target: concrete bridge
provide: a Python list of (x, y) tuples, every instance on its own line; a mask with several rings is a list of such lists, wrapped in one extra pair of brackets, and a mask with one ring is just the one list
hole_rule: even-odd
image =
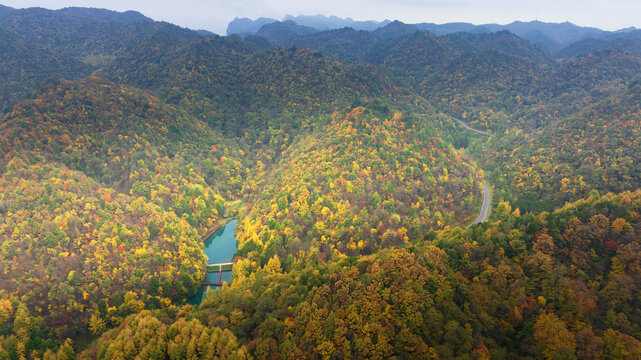
[(222, 262), (218, 263), (207, 263), (207, 273), (213, 273), (218, 272), (218, 282), (209, 282), (205, 281), (200, 285), (207, 286), (223, 286), (222, 277), (222, 272), (231, 272), (234, 264), (233, 262)]
[[(218, 263), (208, 263), (207, 266), (208, 268), (215, 267), (219, 267), (219, 269), (222, 269), (223, 266), (230, 266), (229, 270), (231, 270), (231, 266), (235, 265), (234, 264), (234, 262), (222, 262)], [(215, 272), (213, 271), (207, 271), (210, 272)]]

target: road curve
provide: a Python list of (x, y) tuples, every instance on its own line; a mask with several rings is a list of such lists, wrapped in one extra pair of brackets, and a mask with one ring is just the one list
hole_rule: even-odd
[(471, 127), (467, 124), (461, 120), (453, 117), (449, 115), (450, 119), (451, 119), (463, 126), (465, 128), (471, 131), (484, 135), (489, 136), (490, 134), (486, 132), (475, 129)]
[[(482, 184), (483, 194), (483, 201), (480, 213), (477, 219), (472, 223), (465, 228), (468, 228), (479, 223), (486, 222), (489, 211), (491, 200), (491, 194), (488, 187), (484, 183)], [(448, 115), (448, 117), (461, 125), (466, 129), (477, 133), (483, 135), (490, 136), (490, 134), (486, 132), (475, 129), (471, 127), (466, 123), (461, 120), (454, 117)]]
[(491, 194), (488, 187), (484, 184), (482, 184), (483, 192), (483, 201), (480, 213), (477, 219), (472, 223), (465, 228), (468, 228), (479, 223), (486, 222), (488, 214), (491, 201)]

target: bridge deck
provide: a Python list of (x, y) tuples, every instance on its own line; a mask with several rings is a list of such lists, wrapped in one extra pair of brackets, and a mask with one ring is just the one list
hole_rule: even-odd
[(232, 272), (232, 269), (209, 269), (208, 268), (207, 273), (211, 273), (228, 272)]
[(208, 263), (207, 265), (208, 267), (219, 266), (223, 266), (232, 265), (235, 263), (231, 262), (222, 262), (220, 263)]

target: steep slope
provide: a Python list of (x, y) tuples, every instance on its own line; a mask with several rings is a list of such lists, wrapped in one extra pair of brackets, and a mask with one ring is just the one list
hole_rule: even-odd
[(104, 9), (76, 7), (68, 7), (56, 11), (56, 12), (77, 17), (86, 18), (103, 21), (127, 23), (131, 23), (143, 21), (144, 22), (152, 22), (153, 20), (136, 11), (130, 11), (120, 12)]
[(548, 64), (552, 62), (552, 59), (548, 53), (536, 46), (531, 42), (508, 31), (506, 30), (488, 34), (459, 33), (446, 36), (445, 41), (449, 43), (451, 48), (455, 51), (462, 52), (495, 51), (504, 53), (512, 56), (516, 56), (528, 59), (537, 64)]
[[(348, 29), (319, 33), (308, 36), (295, 38), (290, 44), (317, 49), (334, 57), (350, 61), (364, 61), (378, 65), (389, 71), (403, 83), (411, 86), (420, 94), (443, 111), (472, 121), (476, 127), (490, 127), (500, 132), (511, 123), (506, 115), (495, 116), (496, 113), (516, 114), (523, 106), (519, 99), (532, 98), (530, 94), (537, 93), (536, 84), (556, 67), (549, 54), (529, 42), (506, 31), (488, 34), (460, 33), (442, 36), (431, 34), (424, 31), (409, 30), (406, 24), (392, 23), (372, 33), (358, 32)], [(389, 34), (390, 39), (378, 38), (379, 30), (391, 32), (400, 31), (398, 35)], [(518, 116), (512, 124), (522, 124)], [(403, 36), (405, 29), (412, 35)], [(543, 94), (537, 94), (539, 100)]]
[(396, 72), (405, 74), (412, 73), (425, 72), (427, 68), (444, 63), (450, 57), (454, 55), (449, 52), (448, 44), (441, 42), (442, 37), (425, 32), (414, 32), (413, 34), (401, 38), (396, 41), (385, 42), (378, 45), (375, 50), (372, 50), (368, 56), (368, 61), (384, 65)]
[(168, 33), (156, 33), (130, 47), (111, 64), (102, 71), (101, 75), (115, 81), (153, 91), (166, 102), (187, 107), (218, 129), (226, 129), (225, 119), (220, 119), (224, 115), (241, 111), (250, 101), (241, 89), (240, 74), (241, 65), (252, 51), (238, 38), (201, 38), (188, 43), (183, 43)]
[(380, 39), (374, 33), (367, 31), (358, 31), (351, 28), (341, 28), (343, 29), (319, 32), (311, 35), (295, 37), (286, 44), (286, 47), (308, 48), (320, 51), (324, 54), (335, 58), (341, 61), (349, 61), (353, 62), (362, 61)]
[(637, 189), (641, 181), (641, 173), (637, 164), (641, 163), (641, 145), (639, 141), (641, 128), (641, 110), (639, 106), (641, 97), (641, 87), (637, 81), (627, 89), (583, 111), (577, 115), (564, 118), (533, 134), (513, 134), (498, 145), (496, 152), (499, 156), (492, 161), (492, 166), (501, 170), (495, 171), (492, 181), (497, 188), (507, 191), (503, 196), (515, 205), (525, 210), (541, 209), (547, 210), (584, 196), (593, 190), (603, 193)]
[(480, 52), (492, 51), (506, 54), (515, 57), (527, 59), (538, 64), (550, 62), (550, 57), (543, 51), (539, 49), (529, 42), (506, 31), (488, 34), (474, 34), (466, 33), (441, 36), (420, 31), (389, 44), (382, 53), (371, 55), (370, 61), (383, 64), (395, 71), (404, 74), (425, 74), (439, 70), (444, 66), (458, 59), (464, 55), (470, 55)]
[[(115, 85), (96, 78), (81, 81), (54, 83), (36, 98), (23, 103), (6, 116), (0, 127), (0, 156), (8, 159), (19, 154), (38, 153), (50, 162), (61, 162), (71, 169), (81, 171), (98, 183), (127, 195), (141, 196), (157, 205), (173, 211), (186, 220), (202, 234), (209, 232), (222, 214), (224, 200), (219, 193), (228, 200), (241, 195), (242, 183), (230, 179), (245, 176), (252, 161), (242, 154), (240, 143), (220, 136), (193, 116), (183, 113), (151, 96), (138, 90)], [(263, 149), (266, 157), (271, 152)]]
[(236, 17), (228, 24), (226, 32), (226, 36), (237, 35), (244, 37), (250, 35), (255, 35), (256, 32), (263, 26), (271, 23), (278, 22), (278, 20), (270, 18), (261, 17), (254, 20), (247, 18), (240, 18)]
[(625, 89), (627, 84), (639, 78), (639, 71), (641, 71), (641, 58), (616, 50), (604, 49), (564, 61), (558, 65), (540, 73), (536, 78), (535, 84), (528, 89), (524, 89), (525, 96), (521, 96), (523, 106), (516, 109), (512, 116), (516, 119), (521, 119), (515, 123), (527, 124), (529, 128), (543, 127), (557, 119), (577, 113), (589, 106), (597, 103), (616, 93)]
[(264, 25), (256, 33), (257, 36), (261, 36), (266, 38), (273, 43), (280, 45), (283, 45), (292, 39), (298, 36), (312, 34), (318, 32), (319, 30), (308, 26), (298, 25), (293, 21), (290, 20), (282, 22), (276, 22)]
[(0, 56), (2, 67), (0, 78), (0, 110), (4, 114), (26, 95), (35, 90), (39, 83), (51, 77), (64, 78), (70, 80), (83, 76), (88, 76), (97, 68), (109, 63), (119, 51), (155, 32), (160, 31), (170, 34), (179, 41), (191, 40), (200, 36), (195, 32), (165, 23), (157, 23), (149, 20), (142, 20), (137, 14), (110, 12), (106, 10), (81, 8), (71, 8), (55, 11), (38, 8), (30, 8), (6, 12), (0, 19), (0, 44), (3, 50)]
[(4, 290), (20, 297), (34, 315), (41, 316), (58, 338), (86, 336), (88, 326), (118, 325), (124, 316), (146, 307), (153, 308), (184, 302), (194, 294), (205, 273), (201, 238), (218, 224), (226, 211), (225, 201), (241, 195), (242, 182), (235, 179), (246, 178), (251, 161), (244, 158), (239, 142), (225, 139), (195, 118), (176, 109), (141, 91), (116, 85), (96, 78), (73, 82), (52, 82), (35, 97), (22, 103), (6, 116), (0, 127), (0, 240), (1, 248), (0, 263), (8, 270), (0, 278)]
[[(408, 81), (415, 82), (417, 91), (443, 111), (461, 117), (480, 128), (487, 127), (496, 132), (501, 132), (510, 127), (519, 127), (525, 129), (541, 127), (560, 117), (572, 114), (611, 95), (636, 78), (640, 69), (641, 58), (615, 50), (602, 50), (558, 63), (551, 63), (549, 56), (522, 40), (506, 33), (487, 35), (450, 35), (448, 41), (414, 42), (410, 44), (397, 43), (403, 48), (392, 50), (384, 61), (395, 69), (399, 75), (408, 77)], [(414, 57), (404, 56), (411, 53), (422, 54)], [(436, 47), (439, 42), (448, 46)]]
[[(175, 316), (146, 312), (130, 317), (126, 325), (104, 335), (94, 350), (84, 353), (91, 358), (117, 359), (125, 348), (137, 355), (149, 351), (147, 342), (155, 343), (160, 354), (185, 347), (191, 342), (198, 353), (229, 354), (248, 353), (256, 357), (307, 358), (321, 357), (356, 358), (451, 358), (472, 356), (478, 358), (634, 358), (641, 356), (641, 343), (637, 329), (640, 325), (638, 293), (641, 279), (638, 263), (641, 250), (638, 242), (640, 225), (641, 191), (579, 201), (551, 213), (521, 216), (503, 203), (499, 209), (499, 221), (467, 230), (456, 229), (431, 234), (423, 241), (413, 241), (405, 248), (385, 249), (368, 256), (354, 257), (335, 255), (329, 260), (313, 252), (306, 260), (287, 266), (274, 257), (263, 268), (249, 261), (241, 261), (235, 268), (236, 279), (230, 287), (208, 295), (196, 314)], [(211, 350), (209, 341), (197, 341), (211, 336), (204, 325), (209, 323), (227, 329), (216, 334), (222, 339), (220, 347)]]
[(624, 52), (611, 49), (606, 49), (595, 51), (564, 62), (549, 75), (548, 83), (553, 86), (544, 90), (551, 92), (552, 96), (557, 96), (564, 92), (570, 92), (580, 89), (588, 89), (595, 94), (599, 92), (605, 92), (607, 88), (615, 84), (624, 84), (636, 79), (640, 70), (641, 58), (628, 54)]
[(371, 67), (361, 65), (340, 63), (314, 51), (288, 49), (270, 49), (256, 53), (238, 38), (201, 39), (185, 44), (177, 43), (163, 35), (149, 38), (131, 47), (101, 74), (112, 80), (143, 88), (155, 93), (164, 100), (188, 110), (204, 120), (214, 128), (229, 134), (242, 135), (246, 132), (269, 142), (266, 133), (270, 126), (275, 129), (284, 127), (299, 128), (306, 117), (332, 112), (337, 108), (344, 107), (360, 97), (384, 97), (401, 101), (409, 96), (407, 91), (400, 89), (383, 73)]
[(612, 35), (605, 38), (591, 38), (580, 41), (570, 45), (557, 53), (556, 56), (560, 58), (570, 58), (595, 51), (601, 49), (614, 49), (623, 51), (636, 56), (641, 56), (641, 31), (637, 31), (632, 32)]
[[(379, 65), (390, 71), (405, 84), (413, 86), (415, 90), (444, 112), (463, 118), (480, 128), (489, 128), (498, 133), (515, 126), (526, 129), (545, 126), (556, 118), (572, 114), (611, 95), (637, 76), (641, 59), (632, 53), (616, 50), (601, 50), (579, 57), (557, 63), (544, 51), (530, 42), (506, 31), (476, 34), (460, 33), (441, 36), (420, 31), (391, 40), (377, 39), (375, 35), (345, 29), (338, 31), (324, 32), (294, 39), (291, 44), (318, 49), (340, 59), (368, 62)], [(400, 22), (387, 25), (388, 31), (407, 29)]]
[(413, 86), (418, 92), (444, 112), (466, 119), (479, 128), (489, 127), (497, 131), (509, 121), (503, 116), (493, 114), (506, 111), (515, 112), (518, 108), (518, 97), (526, 97), (532, 90), (532, 86), (537, 76), (546, 72), (550, 59), (547, 54), (527, 41), (507, 32), (488, 34), (457, 34), (442, 36), (435, 35), (424, 32), (418, 32), (392, 44), (382, 51), (373, 51), (378, 57), (369, 60), (382, 64)]
[(266, 263), (274, 254), (283, 259), (314, 248), (329, 257), (336, 251), (349, 254), (370, 253), (380, 248), (401, 245), (422, 233), (449, 225), (464, 224), (476, 215), (481, 202), (479, 173), (458, 156), (457, 152), (440, 138), (434, 119), (413, 117), (393, 112), (380, 100), (344, 113), (334, 114), (330, 125), (296, 141), (283, 155), (278, 169), (274, 170), (267, 183), (262, 186), (258, 199), (240, 225), (242, 231), (239, 237), (239, 254)]
[(256, 112), (270, 111), (274, 118), (284, 112), (293, 116), (322, 113), (330, 113), (349, 104), (358, 99), (380, 97), (396, 104), (412, 97), (408, 91), (399, 87), (395, 82), (379, 70), (369, 66), (357, 64), (345, 64), (324, 56), (320, 53), (308, 50), (290, 50), (277, 49), (253, 55), (242, 67), (241, 75), (250, 92), (251, 105), (249, 109)]
[(482, 129), (487, 128), (498, 131), (516, 121), (507, 118), (501, 114), (519, 111), (521, 105), (519, 99), (532, 91), (531, 86), (536, 83), (539, 66), (527, 59), (497, 51), (488, 50), (465, 54), (425, 74), (420, 78), (417, 87), (421, 94), (448, 113), (459, 117)]
[(0, 115), (8, 112), (25, 94), (34, 89), (43, 81), (50, 77), (59, 77), (73, 79), (87, 72), (89, 67), (77, 60), (53, 50), (45, 49), (38, 43), (16, 34), (0, 29), (0, 74)]
[[(115, 169), (105, 169), (102, 164), (117, 156), (123, 161), (120, 171), (136, 168), (134, 164), (138, 159), (131, 153), (142, 146), (157, 151), (159, 157), (175, 155), (181, 145), (196, 148), (200, 146), (198, 139), (202, 136), (212, 136), (212, 132), (196, 121), (159, 102), (154, 98), (135, 90), (122, 87), (105, 82), (96, 77), (77, 82), (53, 82), (36, 99), (25, 102), (8, 114), (1, 126), (0, 153), (5, 154), (26, 151), (38, 151), (52, 156), (53, 160), (62, 161), (72, 168), (76, 168), (100, 179), (113, 178)], [(116, 178), (128, 179), (129, 173), (115, 175)]]
[(161, 31), (169, 32), (184, 39), (194, 39), (200, 35), (190, 30), (183, 29), (171, 24), (145, 21), (131, 23), (97, 20), (91, 17), (79, 17), (61, 12), (37, 8), (29, 8), (14, 11), (0, 18), (0, 28), (36, 41), (48, 49), (58, 51), (70, 56), (85, 58), (91, 55), (113, 55), (117, 51), (143, 38), (147, 35), (156, 31)]
[(44, 318), (49, 331), (56, 331), (58, 338), (73, 337), (87, 333), (87, 324), (93, 314), (110, 323), (147, 306), (160, 307), (163, 302), (168, 306), (171, 300), (181, 302), (193, 294), (204, 274), (201, 239), (196, 230), (174, 213), (144, 199), (120, 194), (113, 189), (102, 186), (80, 173), (52, 163), (38, 156), (31, 155), (29, 160), (16, 157), (11, 159), (0, 177), (0, 241), (1, 245), (0, 264), (5, 270), (0, 277), (0, 285), (4, 292), (14, 294), (21, 298), (32, 314)]

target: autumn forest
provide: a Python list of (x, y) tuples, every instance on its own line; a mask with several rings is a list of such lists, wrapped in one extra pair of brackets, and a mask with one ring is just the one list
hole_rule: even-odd
[[(324, 29), (304, 20), (263, 23), (233, 20), (225, 37), (155, 21), (139, 13), (84, 8), (16, 9), (0, 5), (0, 359), (547, 359), (641, 359), (641, 30), (610, 32), (568, 24), (516, 23), (499, 28), (422, 24), (354, 22)], [(202, 301), (193, 302), (209, 270), (203, 239), (233, 219), (238, 220), (231, 282), (206, 291)]]

